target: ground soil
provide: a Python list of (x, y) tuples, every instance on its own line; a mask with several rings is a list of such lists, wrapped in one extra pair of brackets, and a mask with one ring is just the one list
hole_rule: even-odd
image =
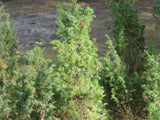
[[(63, 5), (67, 5), (67, 3), (62, 2), (60, 2), (64, 0), (11, 0), (8, 2), (4, 3), (6, 7), (5, 6), (5, 10), (11, 14), (14, 22), (16, 22), (15, 26), (17, 30), (17, 39), (19, 42), (18, 46), (22, 51), (30, 48), (33, 47), (36, 41), (45, 43), (43, 44), (47, 46), (48, 46), (50, 41), (51, 41), (57, 38), (56, 37), (55, 33), (56, 27), (55, 22), (58, 16), (58, 14), (56, 11), (56, 5), (60, 4)], [(99, 49), (99, 54), (103, 56), (106, 52), (107, 51), (107, 47), (105, 43), (108, 40), (105, 38), (105, 34), (109, 34), (112, 39), (112, 30), (107, 30), (106, 24), (107, 25), (112, 25), (112, 18), (110, 15), (110, 11), (108, 7), (105, 3), (105, 0), (96, 0), (93, 2), (88, 2), (90, 3), (83, 2), (79, 2), (79, 4), (83, 7), (89, 6), (93, 8), (96, 16), (91, 26), (92, 30), (90, 34), (92, 39), (93, 38), (97, 38), (97, 43), (96, 43)], [(153, 16), (152, 15), (152, 8), (155, 4), (155, 0), (138, 0), (140, 1), (135, 4), (135, 8), (139, 9), (140, 11), (140, 22), (145, 25), (146, 25), (145, 33), (146, 41), (147, 41), (151, 40), (155, 42), (156, 47), (159, 51), (160, 39), (159, 31), (155, 31), (156, 22)], [(48, 54), (51, 50), (47, 48), (47, 50)]]

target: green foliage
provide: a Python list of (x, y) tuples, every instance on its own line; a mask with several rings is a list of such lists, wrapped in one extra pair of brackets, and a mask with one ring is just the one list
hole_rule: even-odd
[[(107, 94), (105, 101), (106, 100), (109, 104), (113, 104), (110, 106), (111, 112), (115, 118), (130, 119), (137, 119), (136, 116), (140, 116), (143, 117), (144, 111), (148, 112), (148, 119), (152, 120), (156, 120), (160, 119), (160, 103), (159, 105), (160, 97), (159, 80), (160, 76), (159, 75), (160, 71), (159, 66), (160, 59), (157, 51), (156, 51), (152, 42), (149, 42), (147, 54), (144, 53), (144, 46), (145, 44), (143, 34), (144, 26), (139, 23), (138, 10), (133, 9), (134, 0), (121, 0), (117, 1), (111, 1), (110, 6), (113, 17), (113, 25), (114, 23), (113, 30), (114, 35), (113, 46), (110, 39), (108, 42), (109, 51), (104, 59), (104, 66), (101, 80)], [(154, 16), (158, 18), (158, 9), (159, 11), (158, 4), (159, 4), (157, 1), (157, 6), (153, 8), (155, 12)], [(115, 45), (115, 50), (114, 48)]]
[(115, 48), (112, 42), (108, 36), (106, 36), (108, 39), (107, 43), (109, 50), (103, 60), (104, 60), (104, 65), (101, 75), (101, 82), (105, 89), (106, 97), (107, 98), (103, 100), (105, 101), (109, 104), (107, 108), (111, 110), (111, 114), (115, 119), (119, 118), (124, 119), (130, 119), (137, 118), (133, 115), (138, 111), (140, 112), (138, 109), (136, 112), (135, 108), (140, 106), (140, 110), (141, 108), (141, 103), (138, 101), (143, 101), (143, 92), (139, 92), (139, 91), (143, 91), (141, 87), (142, 83), (139, 76), (136, 72), (131, 75), (128, 75), (127, 72), (128, 72), (126, 67), (115, 49)]
[[(111, 114), (115, 114), (115, 110), (117, 113), (118, 114), (120, 114), (120, 110), (117, 109), (120, 108), (126, 108), (126, 98), (127, 92), (128, 92), (126, 88), (125, 73), (126, 73), (125, 70), (126, 69), (117, 53), (114, 47), (112, 42), (108, 36), (106, 34), (106, 36), (108, 39), (107, 43), (109, 50), (104, 58), (103, 57), (104, 63), (104, 68), (102, 69), (101, 78), (101, 84), (104, 86), (106, 95), (106, 99), (103, 100), (108, 103), (108, 104), (107, 108), (111, 110)], [(117, 106), (117, 108), (114, 107)]]
[(155, 46), (154, 42), (150, 41), (149, 40), (148, 50), (147, 51), (149, 55), (152, 55), (157, 56), (158, 54), (158, 52), (155, 48)]
[(15, 79), (17, 79), (17, 61), (18, 57), (16, 56), (16, 52), (15, 50), (17, 46), (16, 47), (16, 42), (15, 38), (16, 34), (14, 27), (13, 29), (13, 24), (10, 23), (10, 15), (6, 13), (4, 13), (3, 6), (0, 9), (0, 95), (0, 119), (4, 119), (5, 117), (7, 120), (13, 108), (12, 104), (14, 101), (14, 99), (12, 97), (14, 93)]
[(18, 116), (22, 116), (29, 119), (45, 119), (43, 118), (47, 119), (52, 116), (53, 116), (54, 109), (53, 90), (52, 92), (53, 82), (53, 70), (52, 61), (44, 58), (43, 54), (44, 54), (42, 49), (40, 47), (36, 46), (33, 50), (27, 51), (26, 56), (25, 54), (23, 58), (25, 63), (25, 67), (23, 67), (23, 75), (17, 81), (17, 85), (19, 85), (17, 89), (21, 90), (17, 92), (19, 92), (19, 94), (17, 103), (17, 107), (16, 109), (19, 114)]
[(153, 8), (153, 16), (158, 19), (160, 16), (160, 0), (156, 0), (156, 4)]
[(158, 30), (159, 30), (160, 26), (160, 0), (156, 0), (156, 4), (153, 8), (153, 14), (152, 12), (153, 15), (156, 19), (156, 24), (155, 29)]
[(103, 116), (104, 112), (102, 100), (104, 95), (103, 94), (103, 89), (99, 85), (99, 75), (98, 75), (101, 65), (97, 57), (98, 57), (97, 53), (97, 48), (94, 44), (94, 42), (90, 40), (89, 31), (90, 33), (90, 24), (93, 19), (93, 10), (88, 7), (85, 9), (81, 8), (78, 4), (73, 6), (64, 8), (60, 5), (57, 11), (60, 15), (58, 18), (57, 23), (58, 27), (57, 31), (57, 35), (60, 36), (60, 40), (56, 40), (52, 41), (52, 44), (55, 45), (54, 49), (58, 49), (59, 54), (58, 55), (59, 63), (57, 63), (57, 71), (55, 74), (56, 93), (55, 96), (57, 99), (56, 106), (57, 104), (57, 116), (62, 119), (72, 120), (73, 119), (85, 119), (90, 120), (107, 119)]
[[(23, 59), (18, 59), (21, 58), (17, 55), (16, 51), (17, 45), (15, 37), (16, 36), (16, 32), (14, 28), (14, 24), (10, 24), (10, 18), (9, 14), (3, 12), (3, 6), (0, 10), (0, 66), (0, 119), (30, 119), (34, 120), (41, 119), (53, 119), (54, 115), (53, 116), (54, 110), (54, 101), (53, 97), (54, 93), (53, 88), (53, 70), (52, 61), (50, 60), (44, 59), (43, 55), (43, 51), (40, 47), (36, 46), (33, 50), (29, 51), (24, 55)], [(20, 62), (24, 64), (18, 64), (18, 61), (22, 61)]]
[[(104, 59), (104, 65), (102, 77), (101, 81), (106, 91), (108, 97), (106, 97), (106, 101), (113, 105), (108, 107), (112, 108), (111, 109), (111, 111), (114, 115), (115, 119), (119, 118), (124, 119), (137, 119), (137, 115), (138, 116), (143, 113), (143, 109), (145, 104), (143, 97), (143, 91), (142, 86), (144, 82), (141, 77), (145, 69), (144, 65), (145, 61), (144, 46), (145, 44), (143, 35), (144, 25), (141, 25), (139, 22), (138, 10), (134, 9), (133, 10), (133, 6), (136, 1), (134, 0), (120, 0), (116, 1), (112, 0), (110, 4), (111, 13), (113, 17), (113, 34), (114, 36), (113, 45), (110, 39), (108, 43), (109, 51)], [(152, 50), (150, 49), (151, 52), (154, 52), (152, 48)]]
[[(144, 43), (145, 45), (143, 34), (144, 26), (138, 23), (138, 11), (132, 8), (136, 0), (125, 0), (111, 1), (111, 9), (113, 17), (114, 29), (114, 39), (113, 44), (108, 36), (105, 36), (109, 39), (107, 43), (109, 50), (103, 60), (103, 69), (98, 57), (97, 53), (97, 48), (95, 45), (95, 39), (90, 40), (89, 32), (91, 32), (90, 25), (94, 17), (92, 9), (88, 7), (84, 9), (77, 5), (76, 4), (76, 0), (72, 0), (72, 6), (68, 7), (59, 6), (57, 10), (60, 15), (57, 21), (58, 28), (56, 33), (61, 39), (52, 41), (53, 47), (59, 51), (58, 57), (59, 61), (56, 65), (53, 71), (54, 66), (51, 60), (44, 58), (44, 50), (37, 46), (42, 44), (38, 42), (34, 49), (27, 51), (25, 55), (20, 57), (16, 52), (17, 44), (15, 37), (16, 33), (14, 26), (10, 21), (10, 14), (4, 13), (3, 6), (0, 9), (0, 119), (8, 120), (13, 119), (41, 120), (45, 119), (50, 120), (56, 119), (71, 120), (75, 119), (88, 120), (103, 120), (108, 118), (107, 112), (104, 108), (107, 102), (109, 104), (105, 107), (111, 110), (112, 116), (108, 119), (139, 119), (135, 116), (141, 116), (145, 107), (146, 107), (148, 114), (147, 116), (149, 120), (160, 120), (160, 87), (160, 54), (156, 51), (152, 42), (149, 43), (148, 50), (144, 55)], [(158, 17), (159, 2), (154, 9), (156, 13)], [(104, 94), (105, 90), (106, 97)], [(103, 87), (99, 85), (100, 83)]]
[[(113, 25), (114, 23), (113, 29), (114, 37), (114, 41), (113, 43), (118, 54), (125, 63), (128, 70), (128, 73), (131, 74), (140, 70), (142, 66), (143, 60), (144, 45), (145, 45), (143, 34), (144, 29), (144, 25), (142, 25), (139, 23), (138, 10), (132, 8), (135, 2), (135, 0), (121, 0), (120, 3), (116, 1), (111, 1), (110, 5), (111, 11), (111, 13), (113, 17)], [(123, 40), (122, 38), (123, 35)]]
[(160, 102), (159, 104), (160, 98), (160, 87), (159, 89), (160, 83), (160, 55), (156, 56), (155, 55), (151, 55), (148, 53), (147, 52), (148, 57), (147, 66), (146, 64), (147, 68), (147, 69), (145, 73), (144, 72), (146, 84), (143, 85), (145, 86), (143, 86), (145, 90), (144, 93), (145, 98), (146, 96), (146, 100), (148, 103), (147, 108), (149, 112), (149, 120), (156, 120), (160, 119)]
[[(9, 83), (10, 78), (11, 80), (14, 73), (14, 70), (16, 66), (15, 63), (16, 65), (17, 58), (15, 57), (16, 53), (15, 49), (17, 48), (17, 43), (15, 38), (16, 34), (16, 32), (13, 26), (14, 26), (14, 25), (10, 23), (10, 15), (6, 13), (3, 12), (3, 5), (0, 9), (0, 14), (1, 12), (0, 17), (0, 46), (1, 44), (0, 51), (0, 61), (3, 66), (3, 70), (4, 68), (5, 70), (9, 75), (10, 73), (10, 76), (5, 76), (7, 77), (6, 80), (8, 80)], [(0, 82), (2, 84), (7, 81), (1, 79)]]
[(125, 78), (125, 66), (123, 66), (123, 64), (114, 47), (112, 42), (108, 36), (107, 35), (108, 39), (107, 43), (109, 50), (107, 53), (105, 58), (104, 59), (104, 66), (105, 66), (103, 70), (102, 76), (101, 80), (102, 79), (103, 84), (107, 84), (108, 88), (108, 89), (107, 93), (111, 92), (111, 94), (110, 98), (113, 99), (118, 106), (122, 105), (125, 101), (125, 98), (123, 98), (127, 95), (124, 95), (128, 92), (127, 91), (124, 78)]
[[(145, 91), (144, 90), (144, 95), (148, 104), (147, 107), (148, 113), (149, 111), (148, 119), (151, 120), (159, 120), (160, 118), (160, 102), (159, 104), (160, 98), (160, 87), (159, 89), (160, 83), (160, 54), (156, 51), (154, 47), (154, 43), (152, 42), (149, 43), (149, 48), (147, 52), (148, 60), (147, 58), (147, 63), (146, 65), (147, 69), (144, 73), (145, 78), (144, 79), (146, 82), (143, 87), (144, 87)], [(153, 15), (156, 19), (157, 20), (156, 25), (156, 30), (159, 30), (160, 22), (160, 0), (157, 0), (156, 3), (156, 4), (153, 8)]]
[(160, 1), (158, 0), (156, 0), (156, 4), (153, 8), (153, 16), (157, 18), (159, 18), (160, 16)]

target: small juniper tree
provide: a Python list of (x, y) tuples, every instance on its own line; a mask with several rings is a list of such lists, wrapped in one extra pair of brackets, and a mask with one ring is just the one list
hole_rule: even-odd
[(17, 118), (22, 119), (53, 119), (54, 107), (54, 103), (53, 94), (54, 94), (52, 90), (53, 84), (53, 70), (52, 61), (43, 57), (44, 53), (43, 49), (37, 46), (35, 46), (35, 48), (33, 50), (27, 51), (27, 53), (23, 56), (24, 64), (22, 67), (23, 69), (21, 70), (22, 74), (17, 81), (17, 85), (16, 89), (18, 90), (17, 92), (17, 96), (15, 96), (16, 102), (16, 108), (13, 110), (17, 112)]
[[(144, 33), (144, 25), (141, 25), (139, 22), (138, 10), (134, 9), (133, 10), (133, 6), (136, 1), (137, 0), (118, 0), (121, 2), (114, 1), (112, 0), (110, 5), (111, 11), (111, 13), (113, 17), (113, 22), (114, 26), (113, 27), (114, 41), (113, 43), (118, 54), (124, 62), (125, 63), (128, 70), (128, 74), (131, 74), (138, 71), (138, 72), (142, 69), (143, 65), (143, 58), (144, 46), (145, 44), (143, 35)], [(124, 39), (122, 40), (121, 41), (121, 36), (123, 32)]]
[(108, 39), (107, 44), (109, 49), (105, 57), (103, 58), (104, 62), (103, 69), (101, 75), (101, 83), (104, 87), (105, 88), (106, 98), (103, 100), (106, 101), (108, 103), (108, 107), (107, 108), (111, 110), (110, 112), (112, 117), (115, 119), (131, 119), (133, 118), (133, 114), (131, 110), (131, 105), (130, 107), (129, 101), (130, 97), (131, 97), (129, 92), (130, 92), (128, 88), (129, 88), (128, 82), (126, 80), (127, 76), (126, 71), (127, 73), (126, 68), (123, 63), (123, 62), (116, 51), (112, 41), (110, 39), (106, 34), (106, 36)]
[[(144, 107), (143, 91), (142, 86), (143, 82), (140, 77), (145, 69), (144, 64), (145, 57), (144, 56), (144, 46), (145, 44), (143, 35), (144, 25), (139, 24), (138, 10), (134, 9), (133, 10), (133, 6), (136, 1), (137, 0), (111, 0), (110, 5), (111, 13), (113, 17), (113, 36), (114, 34), (113, 46), (115, 47), (116, 53), (111, 50), (109, 51), (113, 54), (111, 58), (106, 58), (105, 56), (105, 63), (103, 71), (104, 73), (102, 76), (105, 78), (101, 80), (105, 83), (103, 84), (108, 91), (108, 95), (115, 97), (115, 98), (110, 99), (108, 96), (108, 100), (114, 103), (123, 103), (119, 106), (118, 104), (114, 104), (114, 108), (116, 108), (118, 112), (123, 111), (124, 115), (121, 114), (122, 115), (123, 119), (136, 119), (137, 114), (142, 114), (141, 112)], [(111, 64), (108, 64), (107, 61), (111, 61)], [(113, 108), (111, 112), (114, 112)], [(110, 76), (108, 77), (105, 76)], [(118, 116), (119, 117), (120, 113)]]
[(70, 7), (65, 7), (59, 6), (58, 10), (57, 10), (60, 15), (57, 21), (58, 28), (57, 30), (57, 34), (60, 38), (60, 40), (56, 40), (52, 41), (52, 44), (55, 45), (55, 49), (58, 49), (59, 54), (58, 55), (59, 62), (57, 64), (57, 72), (55, 73), (56, 93), (55, 97), (57, 98), (57, 117), (60, 117), (62, 119), (80, 119), (95, 120), (104, 118), (103, 114), (104, 112), (102, 100), (104, 95), (103, 94), (103, 89), (99, 85), (99, 81), (98, 83), (99, 78), (98, 73), (100, 69), (101, 65), (99, 61), (98, 62), (97, 48), (92, 40), (90, 40), (89, 31), (90, 33), (90, 24), (93, 19), (93, 10), (88, 7), (84, 9), (79, 6), (74, 4)]
[(156, 0), (156, 4), (153, 8), (153, 14), (152, 12), (153, 15), (156, 19), (156, 24), (155, 29), (158, 30), (160, 29), (160, 0)]
[(34, 50), (28, 51), (24, 58), (21, 62), (24, 60), (25, 61), (23, 65), (17, 63), (20, 57), (16, 54), (17, 43), (15, 37), (16, 39), (16, 31), (14, 28), (14, 24), (11, 24), (10, 19), (10, 15), (6, 13), (3, 11), (3, 7), (1, 7), (0, 10), (0, 119), (41, 119), (54, 119), (54, 109), (53, 111), (54, 106), (53, 91), (53, 81), (52, 75), (53, 77), (53, 71), (51, 63), (51, 61), (49, 60), (44, 59), (43, 54), (43, 50), (39, 47), (35, 46)]
[(17, 48), (15, 36), (16, 36), (16, 32), (14, 28), (14, 24), (11, 24), (10, 21), (10, 15), (4, 12), (3, 7), (2, 5), (0, 8), (0, 95), (0, 119), (9, 119), (9, 118), (11, 115), (12, 108), (15, 106), (12, 104), (14, 101), (15, 100), (11, 97), (14, 93), (15, 80), (17, 77), (17, 64), (16, 64), (18, 59), (16, 53), (15, 49)]
[[(16, 34), (16, 30), (14, 28), (14, 24), (11, 24), (10, 21), (10, 15), (6, 13), (4, 13), (3, 9), (3, 5), (0, 9), (0, 46), (1, 44), (0, 51), (0, 57), (1, 67), (6, 70), (7, 73), (11, 75), (6, 75), (6, 80), (8, 80), (9, 83), (9, 81), (14, 75), (14, 70), (16, 66), (15, 63), (16, 65), (17, 58), (14, 56), (16, 56), (16, 52), (15, 50), (17, 47), (17, 43), (15, 38)], [(3, 85), (4, 82), (8, 82), (7, 81), (1, 79), (0, 82)]]
[[(124, 67), (123, 63), (117, 53), (114, 47), (112, 42), (108, 36), (106, 34), (106, 36), (108, 39), (107, 43), (109, 50), (106, 55), (106, 57), (104, 57), (104, 65), (105, 67), (103, 68), (101, 80), (102, 80), (103, 84), (107, 84), (106, 88), (107, 87), (109, 88), (105, 89), (108, 91), (105, 93), (110, 93), (111, 91), (110, 98), (114, 100), (117, 105), (118, 103), (118, 106), (122, 105), (125, 101), (125, 97), (127, 92), (125, 80), (124, 81), (125, 75), (125, 65)], [(109, 86), (111, 87), (108, 87)]]
[(150, 120), (156, 120), (160, 119), (160, 102), (159, 104), (160, 98), (160, 87), (159, 89), (160, 83), (160, 55), (153, 55), (152, 53), (152, 55), (147, 52), (148, 57), (146, 66), (147, 68), (147, 69), (144, 73), (144, 80), (146, 81), (144, 85), (143, 86), (145, 90), (144, 93), (145, 98), (146, 96), (145, 100), (147, 101), (148, 105), (147, 104), (147, 109), (149, 113), (148, 117), (149, 119)]

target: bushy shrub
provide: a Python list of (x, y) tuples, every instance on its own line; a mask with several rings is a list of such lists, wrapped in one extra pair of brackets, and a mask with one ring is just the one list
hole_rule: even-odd
[(17, 108), (14, 110), (18, 112), (18, 116), (23, 116), (23, 118), (30, 119), (53, 119), (54, 107), (54, 102), (53, 95), (54, 95), (52, 87), (54, 82), (53, 79), (53, 70), (52, 61), (48, 59), (45, 59), (43, 55), (44, 55), (43, 51), (40, 47), (36, 46), (33, 50), (27, 51), (23, 58), (24, 62), (24, 65), (22, 70), (21, 70), (23, 74), (21, 76), (17, 81), (17, 89), (20, 91), (17, 91), (18, 97), (16, 102)]
[(156, 4), (153, 8), (153, 16), (157, 18), (159, 18), (160, 16), (160, 0), (156, 0)]
[(149, 120), (156, 120), (160, 119), (160, 102), (159, 104), (160, 98), (160, 87), (159, 89), (160, 83), (160, 55), (150, 55), (147, 51), (148, 59), (147, 63), (146, 65), (147, 69), (144, 73), (145, 78), (144, 78), (146, 82), (143, 86), (145, 90), (144, 93), (145, 100), (146, 100), (148, 104), (147, 107), (149, 114)]
[(14, 25), (10, 23), (10, 15), (6, 13), (4, 13), (3, 6), (1, 6), (0, 11), (0, 95), (0, 119), (7, 119), (9, 118), (12, 111), (12, 109), (14, 106), (13, 104), (14, 100), (12, 96), (14, 95), (14, 89), (16, 82), (13, 80), (17, 79), (17, 63), (18, 57), (17, 57), (15, 49), (17, 48), (15, 36), (16, 36), (16, 32), (13, 26), (15, 26)]
[(154, 17), (156, 18), (156, 22), (155, 29), (158, 30), (159, 30), (160, 26), (160, 0), (156, 0), (156, 4), (153, 8), (153, 14), (152, 12), (153, 16)]
[[(127, 91), (125, 78), (126, 76), (126, 69), (117, 53), (113, 44), (109, 37), (106, 34), (106, 36), (108, 39), (107, 43), (109, 51), (107, 53), (103, 60), (104, 60), (104, 68), (102, 69), (101, 78), (101, 83), (104, 87), (105, 89), (106, 97), (104, 101), (108, 103), (108, 107), (107, 108), (111, 110), (111, 114), (120, 114), (121, 111), (117, 109), (121, 108), (125, 108), (126, 109), (126, 98), (128, 91)], [(117, 106), (117, 108), (114, 107)]]
[[(139, 22), (138, 10), (134, 9), (133, 10), (133, 6), (136, 1), (134, 0), (121, 0), (117, 1), (111, 0), (110, 6), (111, 10), (111, 13), (113, 17), (113, 27), (114, 41), (113, 43), (118, 54), (125, 63), (127, 70), (128, 68), (128, 73), (131, 74), (135, 72), (139, 72), (142, 69), (143, 65), (142, 63), (144, 63), (143, 55), (145, 43), (143, 35), (144, 33), (144, 25), (141, 25)], [(122, 38), (121, 36), (123, 35), (123, 39), (120, 38)]]
[[(3, 5), (0, 9), (0, 46), (1, 44), (0, 50), (0, 54), (1, 66), (3, 69), (1, 71), (3, 70), (7, 72), (11, 76), (7, 75), (6, 78), (7, 76), (6, 80), (8, 79), (8, 80), (12, 79), (14, 73), (15, 67), (16, 69), (16, 64), (17, 60), (16, 53), (15, 49), (17, 48), (17, 43), (15, 38), (16, 34), (16, 31), (13, 26), (15, 25), (13, 24), (11, 24), (10, 21), (10, 15), (6, 13), (3, 12)], [(2, 84), (8, 81), (3, 80), (1, 80), (0, 83)]]
[(133, 6), (136, 1), (134, 0), (112, 0), (110, 3), (111, 14), (113, 17), (113, 33), (114, 37), (113, 42), (113, 46), (111, 41), (110, 39), (109, 47), (109, 51), (104, 59), (104, 65), (102, 77), (103, 86), (105, 86), (105, 90), (107, 90), (107, 96), (109, 96), (105, 99), (114, 105), (112, 106), (111, 107), (112, 113), (114, 113), (115, 119), (121, 117), (121, 119), (137, 119), (137, 115), (138, 116), (143, 113), (143, 109), (145, 104), (143, 97), (143, 91), (142, 86), (144, 82), (141, 77), (145, 69), (144, 65), (146, 57), (144, 53), (144, 49), (145, 43), (143, 35), (144, 33), (144, 25), (141, 25), (139, 22), (138, 10), (134, 9), (133, 10)]
[(102, 100), (104, 95), (103, 94), (103, 88), (99, 84), (99, 75), (98, 75), (101, 65), (98, 59), (97, 51), (97, 47), (94, 45), (94, 41), (90, 40), (89, 31), (90, 33), (90, 24), (93, 19), (93, 10), (88, 7), (85, 10), (78, 5), (73, 5), (70, 7), (65, 7), (59, 6), (58, 11), (59, 15), (57, 22), (58, 27), (57, 34), (60, 38), (60, 40), (56, 40), (52, 41), (52, 44), (55, 45), (55, 49), (58, 49), (59, 54), (58, 55), (59, 62), (57, 64), (57, 72), (55, 73), (56, 93), (55, 95), (57, 99), (56, 106), (57, 104), (57, 116), (62, 119), (83, 119), (92, 120), (105, 119), (107, 118), (103, 115), (105, 111), (104, 112)]
[[(36, 46), (33, 50), (28, 51), (24, 56), (23, 59), (18, 59), (21, 57), (17, 55), (17, 43), (15, 37), (16, 39), (16, 31), (14, 28), (14, 24), (11, 24), (10, 19), (10, 14), (4, 13), (3, 8), (3, 6), (0, 10), (0, 95), (0, 119), (30, 119), (34, 120), (41, 119), (53, 119), (54, 117), (54, 101), (53, 97), (54, 93), (53, 88), (53, 70), (52, 61), (45, 59), (44, 60), (43, 54), (44, 54), (42, 49), (41, 48)], [(20, 62), (24, 64), (18, 64), (18, 61), (22, 61)]]

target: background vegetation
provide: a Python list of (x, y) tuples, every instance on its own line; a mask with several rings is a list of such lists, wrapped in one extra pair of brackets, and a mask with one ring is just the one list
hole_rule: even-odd
[[(91, 39), (89, 35), (90, 30), (90, 25), (94, 17), (93, 11), (90, 7), (82, 8), (75, 1), (71, 1), (71, 5), (66, 7), (59, 6), (57, 10), (59, 16), (56, 23), (58, 27), (56, 35), (60, 38), (57, 40), (53, 40), (51, 43), (58, 52), (58, 62), (53, 64), (52, 60), (44, 58), (44, 50), (40, 47), (42, 43), (35, 43), (37, 44), (33, 50), (27, 51), (25, 55), (18, 55), (16, 37), (16, 31), (13, 23), (10, 22), (10, 15), (4, 12), (3, 5), (0, 10), (0, 95), (0, 119), (15, 119), (26, 120), (30, 119), (37, 120), (51, 120), (55, 119), (70, 120), (99, 120), (110, 119), (135, 120), (139, 119), (160, 120), (160, 87), (160, 56), (154, 47), (154, 43), (150, 42), (148, 46), (145, 42), (144, 33), (145, 26), (139, 22), (138, 10), (133, 7), (136, 1), (131, 0), (111, 1), (109, 3), (113, 19), (113, 40), (106, 34), (108, 49), (105, 57), (102, 58), (98, 57), (97, 48), (95, 44), (96, 38)], [(153, 9), (153, 16), (158, 17), (159, 15), (158, 6), (159, 2), (158, 0), (156, 5)]]

